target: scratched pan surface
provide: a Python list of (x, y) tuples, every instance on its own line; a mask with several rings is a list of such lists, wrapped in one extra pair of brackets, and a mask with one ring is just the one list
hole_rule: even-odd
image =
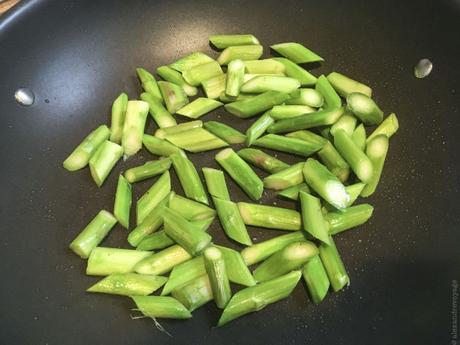
[[(459, 246), (460, 240), (458, 191), (459, 187), (460, 79), (459, 59), (460, 5), (453, 1), (414, 2), (324, 1), (256, 1), (26, 1), (0, 20), (0, 146), (1, 168), (0, 307), (0, 344), (311, 344), (445, 344), (452, 340), (452, 306), (455, 281), (460, 278)], [(87, 169), (69, 174), (60, 164), (74, 146), (93, 128), (109, 121), (110, 102), (124, 90), (134, 99), (141, 90), (133, 72), (137, 65), (152, 69), (193, 51), (202, 51), (214, 55), (206, 39), (212, 33), (253, 33), (266, 45), (286, 41), (299, 41), (324, 56), (327, 62), (312, 72), (318, 74), (337, 70), (370, 84), (374, 89), (376, 99), (386, 112), (396, 111), (400, 120), (401, 131), (393, 138), (379, 191), (368, 201), (375, 206), (375, 216), (366, 225), (337, 237), (336, 241), (351, 278), (351, 285), (342, 292), (330, 295), (318, 307), (311, 303), (302, 282), (288, 299), (218, 329), (213, 328), (220, 314), (212, 302), (196, 311), (190, 321), (161, 321), (172, 337), (159, 333), (151, 320), (130, 320), (130, 299), (84, 293), (85, 289), (98, 279), (84, 275), (85, 263), (67, 249), (68, 243), (102, 207), (111, 210), (117, 173), (152, 157), (144, 151), (127, 163), (119, 164), (101, 189), (92, 182)], [(414, 79), (412, 70), (414, 63), (427, 56), (434, 62), (433, 74), (423, 80)], [(15, 88), (30, 87), (36, 93), (36, 103), (30, 107), (19, 106), (13, 99)], [(219, 119), (243, 130), (249, 125), (220, 110), (203, 119)], [(127, 232), (118, 226), (103, 244), (107, 246), (124, 246)], [(191, 156), (198, 166), (215, 166), (212, 152)], [(251, 229), (251, 235), (258, 240), (279, 234), (275, 231)], [(210, 231), (218, 242), (228, 244), (216, 221)], [(234, 200), (247, 200), (242, 191), (229, 182)], [(267, 193), (262, 201), (292, 207)], [(147, 189), (152, 180), (134, 186), (137, 196)], [(174, 179), (174, 188), (181, 194), (179, 183)], [(280, 155), (291, 163), (299, 160)], [(151, 122), (148, 131), (155, 129)]]

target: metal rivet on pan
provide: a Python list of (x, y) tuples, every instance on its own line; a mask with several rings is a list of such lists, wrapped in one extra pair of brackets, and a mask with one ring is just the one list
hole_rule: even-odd
[(17, 102), (22, 105), (27, 106), (29, 106), (33, 104), (35, 99), (35, 95), (34, 94), (30, 89), (26, 88), (20, 88), (18, 89), (17, 89), (14, 95)]
[(414, 73), (416, 78), (424, 78), (428, 76), (431, 73), (433, 66), (432, 62), (428, 59), (424, 58), (426, 59), (421, 59), (414, 68)]

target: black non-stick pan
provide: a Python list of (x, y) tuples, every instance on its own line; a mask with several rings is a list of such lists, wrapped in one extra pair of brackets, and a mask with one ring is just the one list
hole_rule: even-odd
[[(0, 18), (0, 225), (0, 344), (312, 344), (457, 344), (457, 283), (460, 278), (460, 111), (460, 4), (456, 1), (294, 1), (224, 1), (208, 0), (186, 1), (24, 1)], [(214, 328), (220, 313), (212, 302), (196, 311), (189, 321), (160, 321), (172, 337), (158, 331), (151, 319), (130, 320), (132, 303), (128, 298), (90, 294), (84, 290), (98, 279), (84, 275), (85, 263), (68, 249), (68, 244), (101, 208), (111, 210), (117, 173), (153, 157), (146, 151), (117, 166), (102, 188), (97, 188), (86, 169), (71, 174), (62, 168), (62, 162), (77, 143), (92, 129), (109, 120), (111, 102), (123, 90), (135, 99), (141, 91), (134, 69), (140, 65), (151, 70), (195, 50), (215, 55), (208, 43), (208, 35), (218, 33), (253, 33), (264, 43), (268, 57), (270, 44), (296, 40), (324, 56), (327, 61), (311, 71), (317, 75), (337, 70), (373, 86), (376, 99), (386, 113), (396, 111), (402, 128), (392, 139), (383, 177), (377, 193), (368, 201), (375, 206), (374, 217), (366, 224), (336, 237), (336, 241), (351, 279), (351, 286), (338, 293), (331, 293), (321, 305), (312, 304), (302, 282), (288, 299), (235, 321), (222, 328)], [(432, 74), (425, 79), (415, 79), (412, 68), (420, 58), (429, 58), (434, 64)], [(27, 108), (15, 102), (14, 93), (18, 87), (29, 87), (35, 94), (35, 103)], [(205, 117), (229, 123), (244, 131), (248, 124), (220, 110)], [(126, 246), (127, 231), (117, 226), (103, 246)], [(198, 166), (215, 166), (212, 152), (192, 155)], [(250, 228), (251, 235), (256, 241), (275, 236), (280, 232)], [(218, 242), (237, 247), (225, 239), (216, 221), (210, 231)], [(237, 186), (228, 182), (235, 200), (247, 200)], [(268, 193), (262, 201), (292, 207)], [(136, 196), (148, 188), (152, 180), (135, 185)], [(173, 180), (174, 188), (181, 193), (177, 180)], [(154, 124), (150, 122), (147, 131), (154, 131)]]

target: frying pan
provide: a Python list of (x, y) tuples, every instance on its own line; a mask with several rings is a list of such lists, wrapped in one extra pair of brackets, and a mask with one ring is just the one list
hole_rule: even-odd
[[(455, 342), (456, 282), (460, 277), (460, 206), (458, 195), (460, 179), (459, 59), (460, 9), (459, 1), (352, 1), (324, 0), (320, 2), (288, 0), (282, 1), (89, 1), (23, 1), (0, 18), (0, 155), (1, 159), (0, 320), (0, 344), (423, 344), (446, 344)], [(61, 167), (62, 161), (89, 131), (101, 123), (108, 123), (111, 102), (123, 90), (135, 99), (141, 90), (135, 75), (135, 67), (142, 66), (152, 70), (190, 52), (199, 51), (213, 54), (206, 37), (215, 33), (253, 33), (265, 44), (267, 57), (269, 44), (290, 41), (301, 42), (326, 58), (326, 62), (311, 72), (317, 75), (337, 70), (373, 86), (376, 99), (386, 113), (396, 111), (402, 128), (392, 139), (382, 180), (377, 193), (368, 201), (375, 206), (374, 216), (367, 224), (338, 236), (336, 241), (351, 279), (351, 286), (338, 293), (331, 293), (323, 303), (314, 306), (301, 283), (288, 299), (235, 321), (222, 328), (213, 328), (220, 314), (212, 302), (194, 312), (193, 319), (186, 321), (165, 320), (160, 322), (172, 337), (159, 332), (150, 319), (130, 320), (132, 302), (126, 298), (85, 293), (85, 289), (98, 279), (84, 275), (85, 263), (68, 250), (67, 245), (101, 208), (111, 210), (117, 173), (153, 157), (145, 150), (127, 162), (119, 163), (102, 188), (98, 189), (91, 179), (87, 169), (70, 174)], [(25, 107), (15, 103), (13, 95), (18, 87), (29, 87), (37, 97), (33, 106)], [(413, 76), (413, 67), (420, 58), (429, 58), (434, 64), (433, 73), (425, 79), (419, 80)], [(219, 110), (204, 119), (217, 119), (244, 130), (249, 124)], [(127, 231), (117, 227), (102, 245), (125, 246)], [(250, 228), (251, 236), (259, 241), (280, 234), (275, 231)], [(198, 166), (215, 166), (211, 152), (192, 156)], [(236, 247), (223, 237), (216, 221), (210, 230), (217, 242)], [(262, 203), (294, 207), (267, 192)], [(229, 183), (234, 200), (246, 200), (245, 196), (234, 183)], [(136, 196), (142, 195), (152, 180), (135, 185)], [(181, 193), (177, 180), (173, 180), (174, 189)], [(150, 121), (147, 131), (154, 131), (154, 124)]]

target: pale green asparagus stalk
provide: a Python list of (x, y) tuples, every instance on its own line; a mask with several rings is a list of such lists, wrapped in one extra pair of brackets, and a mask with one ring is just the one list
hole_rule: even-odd
[(366, 142), (368, 142), (374, 138), (376, 136), (381, 134), (386, 135), (389, 139), (399, 128), (399, 123), (396, 114), (392, 113), (384, 120), (381, 123), (374, 131), (366, 140)]
[(300, 190), (307, 193), (310, 193), (310, 189), (308, 187), (305, 183), (301, 183), (287, 188), (279, 192), (278, 195), (291, 200), (298, 200)]
[(214, 59), (203, 53), (199, 52), (195, 52), (183, 57), (168, 66), (180, 72), (183, 72), (189, 69), (202, 64), (215, 61)]
[(319, 254), (322, 262), (329, 278), (332, 288), (336, 292), (342, 289), (345, 285), (349, 285), (350, 281), (349, 278), (332, 237), (330, 237), (330, 245), (322, 243), (319, 248)]
[(259, 75), (245, 82), (241, 87), (241, 92), (248, 93), (261, 93), (269, 91), (276, 91), (286, 93), (290, 93), (294, 91), (300, 87), (300, 82), (296, 79), (288, 77), (276, 75)]
[(270, 125), (271, 125), (276, 121), (270, 116), (271, 111), (267, 111), (261, 116), (247, 129), (246, 134), (247, 138), (246, 142), (247, 146), (251, 146), (252, 143), (262, 135)]
[(324, 75), (321, 75), (317, 80), (315, 88), (324, 98), (324, 103), (323, 108), (328, 109), (333, 109), (338, 108), (342, 106), (342, 102), (340, 97)]
[(318, 156), (321, 161), (334, 175), (338, 177), (340, 181), (344, 182), (348, 180), (349, 175), (350, 171), (350, 168), (348, 164), (342, 157), (336, 149), (331, 143), (330, 141), (327, 141), (321, 150), (317, 152)]
[(383, 119), (383, 112), (373, 100), (368, 96), (364, 94), (357, 92), (352, 92), (347, 97), (347, 105), (350, 110), (366, 125), (376, 125), (381, 123)]
[(64, 168), (71, 171), (79, 170), (87, 165), (91, 157), (95, 154), (97, 150), (109, 137), (111, 133), (109, 129), (106, 125), (101, 125), (87, 136), (74, 150), (66, 159), (63, 163)]
[(213, 134), (230, 144), (238, 144), (246, 142), (246, 135), (231, 127), (223, 123), (215, 121), (208, 121), (204, 123), (205, 130), (206, 129)]
[(151, 73), (146, 70), (142, 68), (137, 68), (136, 71), (143, 88), (145, 91), (155, 97), (156, 100), (162, 103), (163, 101), (158, 85), (154, 77)]
[(171, 246), (175, 244), (174, 240), (167, 236), (164, 230), (160, 230), (144, 237), (140, 242), (136, 248), (138, 250), (158, 250), (166, 248)]
[(281, 171), (288, 168), (289, 165), (274, 157), (269, 155), (262, 151), (257, 149), (251, 148), (246, 148), (238, 151), (238, 155), (244, 159), (247, 162), (269, 173), (273, 174)]
[(97, 247), (92, 250), (87, 262), (86, 274), (89, 275), (105, 276), (105, 275), (129, 273), (134, 271), (134, 266), (140, 261), (152, 255), (152, 252), (148, 251), (115, 248)]
[(274, 174), (267, 176), (264, 180), (264, 187), (270, 189), (278, 190), (282, 190), (299, 184), (303, 182), (304, 178), (303, 177), (303, 172), (304, 162), (300, 162), (289, 167)]
[[(287, 104), (298, 105), (304, 105), (316, 108), (323, 106), (324, 102), (324, 97), (317, 90), (310, 88), (301, 88), (290, 94), (291, 98), (285, 102)], [(316, 83), (316, 77), (315, 80)]]
[(241, 216), (245, 224), (260, 227), (282, 230), (287, 230), (291, 231), (300, 230), (301, 226), (301, 219), (300, 215), (297, 211), (290, 209), (272, 206), (239, 202), (238, 207)]
[(299, 198), (301, 202), (301, 207), (302, 221), (303, 229), (309, 234), (324, 243), (329, 244), (329, 229), (328, 225), (325, 221), (321, 209), (321, 203), (319, 199), (311, 195), (304, 192), (299, 192)]
[(251, 44), (251, 45), (230, 46), (224, 49), (221, 53), (217, 59), (217, 62), (221, 65), (227, 65), (230, 61), (238, 59), (243, 60), (255, 60), (259, 59), (262, 55), (263, 51), (263, 47), (260, 45)]
[(183, 71), (183, 76), (186, 81), (193, 86), (197, 86), (201, 83), (212, 78), (219, 76), (223, 74), (223, 72), (218, 62), (212, 61), (197, 65)]
[(359, 92), (366, 95), (371, 98), (372, 94), (372, 89), (366, 85), (352, 79), (342, 74), (336, 72), (332, 72), (327, 76), (328, 82), (332, 85), (339, 95), (345, 98), (352, 92)]
[(176, 134), (182, 132), (187, 131), (194, 128), (200, 128), (203, 126), (203, 122), (200, 120), (194, 120), (165, 128), (161, 128), (155, 131), (155, 137), (162, 139), (166, 138), (166, 136)]
[(367, 197), (373, 194), (375, 191), (379, 182), (388, 150), (389, 143), (389, 139), (386, 135), (380, 134), (382, 135), (375, 136), (372, 140), (368, 142), (366, 149), (366, 153), (372, 163), (373, 168), (373, 172), (371, 177), (362, 191), (361, 194), (363, 197)]
[(113, 227), (117, 222), (117, 219), (113, 215), (106, 211), (102, 209), (96, 216), (80, 233), (69, 245), (70, 249), (82, 258), (88, 258), (93, 249), (97, 247), (107, 235)]
[(251, 117), (270, 109), (274, 106), (282, 103), (289, 98), (289, 95), (285, 93), (277, 91), (268, 91), (259, 95), (246, 99), (226, 104), (225, 109), (232, 114), (236, 116), (242, 118), (246, 118)]
[[(206, 80), (201, 81), (201, 85), (203, 88), (206, 97), (213, 99), (218, 99), (223, 94), (225, 94), (226, 82), (226, 74), (219, 74), (215, 76)], [(221, 99), (220, 99), (223, 103), (225, 101)]]
[(317, 62), (321, 62), (325, 60), (318, 55), (301, 44), (294, 42), (287, 42), (285, 43), (281, 43), (270, 46), (276, 52), (297, 64)]
[(272, 59), (284, 65), (285, 70), (285, 74), (289, 77), (297, 79), (300, 82), (301, 86), (313, 86), (316, 82), (317, 78), (306, 70), (301, 67), (295, 63), (288, 59), (280, 57), (277, 57)]
[(161, 176), (137, 202), (137, 225), (141, 224), (148, 215), (171, 191), (171, 183), (169, 171), (165, 171)]
[(215, 246), (220, 250), (223, 255), (226, 266), (226, 270), (230, 281), (242, 285), (247, 286), (251, 286), (256, 285), (256, 281), (249, 270), (241, 254), (237, 251), (226, 247), (220, 246)]
[(182, 109), (177, 110), (177, 114), (185, 116), (189, 118), (196, 119), (214, 110), (223, 105), (224, 104), (214, 99), (202, 97), (198, 97), (198, 98), (181, 108)]
[(179, 245), (174, 245), (172, 246), (152, 255), (145, 258), (136, 263), (134, 267), (134, 271), (138, 273), (143, 274), (160, 275), (168, 272), (175, 266), (192, 258), (192, 257), (184, 248)]
[(363, 151), (365, 150), (366, 146), (366, 133), (364, 125), (361, 123), (360, 125), (356, 127), (352, 135), (352, 139), (355, 144)]
[(179, 195), (175, 194), (170, 198), (169, 203), (169, 207), (172, 211), (176, 212), (186, 219), (190, 221), (194, 221), (207, 219), (215, 217), (216, 211), (208, 206), (190, 199), (185, 198)]
[(161, 296), (131, 296), (136, 305), (138, 310), (145, 316), (153, 318), (186, 319), (193, 317), (188, 309), (173, 297)]
[(285, 66), (280, 62), (275, 59), (271, 58), (270, 59), (254, 60), (250, 60), (244, 61), (245, 69), (247, 74), (275, 74), (284, 75), (285, 70)]
[(242, 60), (237, 59), (232, 61), (228, 64), (227, 73), (225, 93), (230, 96), (234, 96), (235, 97), (239, 95), (242, 84), (243, 85), (245, 69), (245, 66)]
[(266, 306), (285, 298), (290, 294), (297, 284), (301, 276), (301, 271), (294, 271), (279, 277), (244, 289), (237, 292), (228, 303), (218, 322), (218, 326), (222, 326), (231, 321), (239, 317), (249, 313), (261, 310)]
[(170, 273), (169, 278), (164, 287), (160, 295), (168, 295), (174, 290), (182, 286), (187, 284), (205, 274), (206, 274), (206, 270), (204, 264), (203, 256), (200, 255), (190, 260), (184, 262), (174, 267)]
[(218, 137), (204, 129), (200, 127), (192, 128), (186, 131), (182, 131), (177, 133), (171, 134), (167, 134), (165, 138), (176, 146), (186, 150), (190, 152), (201, 152), (211, 150), (228, 146), (228, 144), (224, 141)]
[(122, 274), (112, 274), (104, 278), (86, 290), (88, 292), (94, 292), (112, 294), (126, 296), (145, 296), (151, 294), (165, 284), (168, 278), (160, 276), (146, 275), (142, 275), (134, 273), (126, 273)]
[(163, 173), (170, 168), (171, 164), (171, 160), (168, 158), (158, 160), (154, 161), (150, 161), (142, 165), (126, 170), (125, 175), (127, 181), (131, 183), (139, 182), (144, 180), (158, 175)]
[(111, 118), (110, 140), (115, 143), (120, 144), (121, 142), (123, 129), (125, 118), (128, 101), (128, 97), (126, 93), (121, 93), (115, 100), (112, 105)]
[(237, 204), (233, 203), (232, 201), (220, 199), (213, 196), (213, 201), (216, 208), (219, 219), (223, 229), (227, 236), (235, 241), (245, 245), (252, 245), (251, 239), (248, 233), (244, 222), (240, 214)]
[(142, 140), (143, 136), (148, 112), (149, 112), (149, 103), (142, 101), (128, 101), (125, 120), (123, 129), (122, 140), (122, 145), (125, 155), (129, 157), (137, 153), (142, 147)]
[(316, 109), (306, 105), (279, 105), (274, 107), (269, 111), (272, 118), (278, 121), (279, 120), (291, 118), (307, 114), (312, 113), (316, 111)]
[(192, 86), (185, 81), (181, 74), (177, 71), (168, 66), (161, 66), (157, 68), (157, 74), (165, 80), (172, 83), (176, 84), (183, 88), (183, 89), (187, 96), (194, 96), (198, 93), (198, 89), (196, 87)]
[(140, 95), (141, 99), (149, 104), (149, 112), (152, 117), (157, 125), (161, 128), (169, 127), (174, 126), (178, 123), (176, 121), (174, 118), (163, 105), (160, 101), (158, 101), (155, 97), (148, 93), (145, 92)]
[(324, 217), (329, 225), (329, 232), (331, 236), (344, 231), (360, 225), (366, 222), (372, 215), (373, 211), (373, 207), (368, 204), (359, 204), (361, 205), (352, 206), (337, 212), (331, 212), (327, 213)]
[(303, 267), (302, 274), (313, 302), (317, 304), (321, 302), (326, 296), (330, 286), (330, 282), (324, 267), (318, 255), (310, 259)]
[(203, 174), (204, 175), (208, 191), (211, 196), (224, 200), (230, 200), (230, 198), (227, 187), (224, 174), (221, 170), (209, 168), (204, 167), (206, 168), (202, 168)]
[(231, 290), (226, 268), (226, 266), (222, 252), (216, 247), (211, 246), (206, 249), (203, 253), (204, 265), (210, 281), (211, 287), (213, 294), (217, 307), (223, 309), (227, 304), (231, 297)]
[(160, 81), (158, 84), (167, 109), (169, 113), (173, 114), (183, 107), (189, 102), (188, 98), (183, 89), (179, 86), (170, 82)]
[(93, 179), (99, 188), (102, 185), (115, 165), (123, 155), (123, 148), (119, 145), (109, 141), (105, 141), (92, 156), (89, 162), (90, 171)]
[(233, 35), (212, 35), (208, 38), (212, 45), (219, 49), (224, 49), (231, 46), (252, 45), (260, 45), (259, 41), (256, 37), (251, 34), (237, 34)]
[(321, 149), (325, 143), (325, 140), (319, 136), (316, 136), (314, 140), (310, 140), (308, 141), (301, 139), (274, 134), (268, 134), (255, 140), (254, 145), (257, 146), (279, 151), (284, 152), (295, 154), (300, 156), (307, 157), (311, 155)]
[(132, 187), (130, 183), (121, 175), (120, 175), (118, 180), (115, 198), (114, 207), (114, 212), (113, 210), (114, 215), (120, 224), (127, 229), (129, 229), (129, 224), (130, 212), (132, 201)]
[(172, 296), (182, 303), (187, 309), (191, 312), (202, 306), (213, 299), (213, 296), (210, 282), (207, 274), (204, 274), (199, 277), (193, 280), (187, 284), (179, 287), (172, 291)]
[(356, 117), (352, 114), (350, 112), (346, 111), (340, 118), (339, 120), (330, 127), (330, 134), (333, 136), (338, 129), (342, 129), (348, 134), (346, 135), (352, 136), (353, 133), (355, 129), (357, 121)]

